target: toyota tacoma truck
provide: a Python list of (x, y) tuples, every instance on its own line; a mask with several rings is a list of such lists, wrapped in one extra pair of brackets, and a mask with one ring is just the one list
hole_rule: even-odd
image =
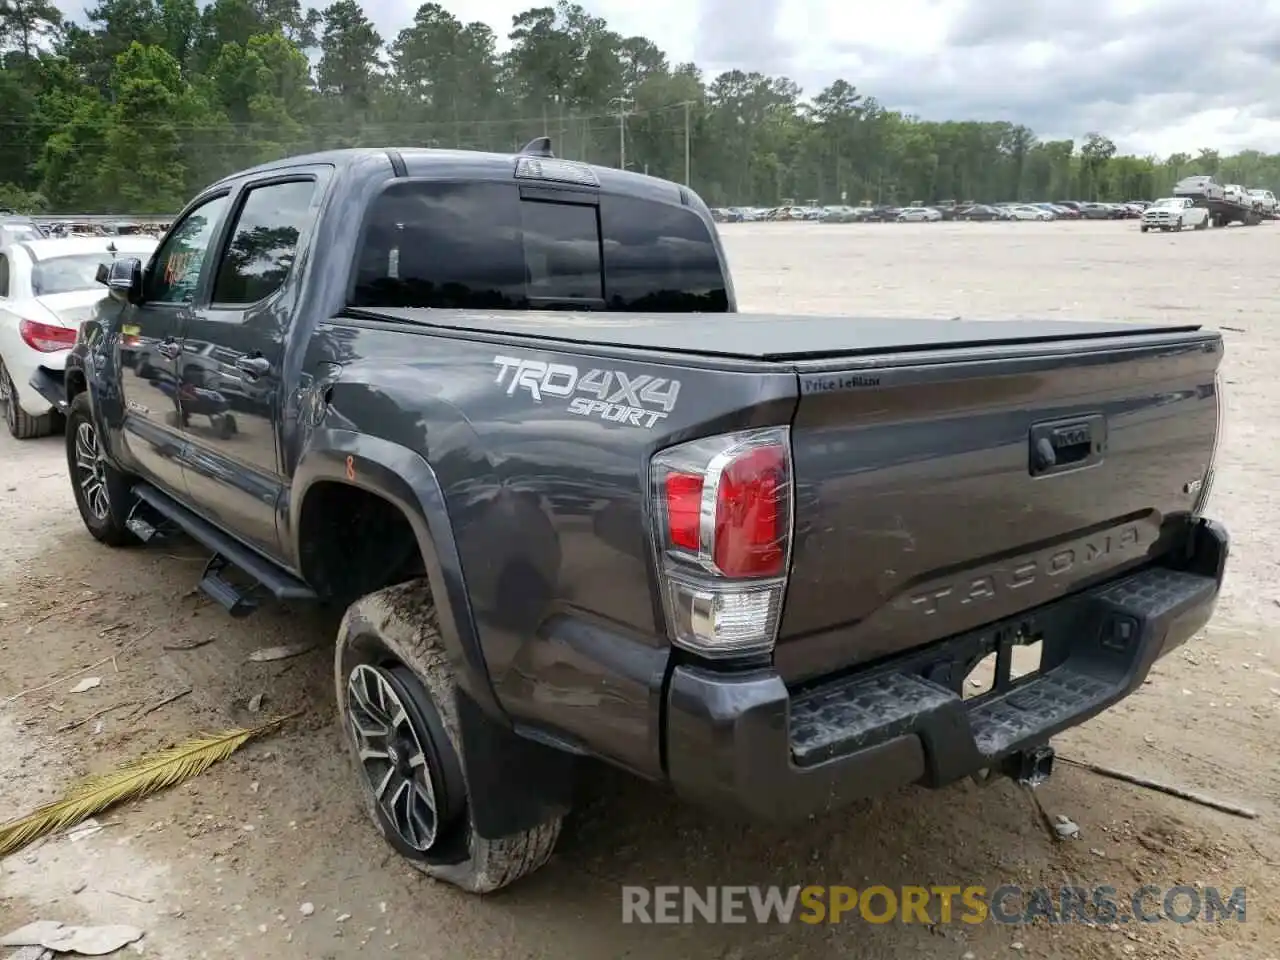
[(41, 384), (67, 416), (66, 451), (75, 500), (89, 534), (114, 547), (187, 534), (211, 552), (199, 586), (237, 617), (272, 599), (345, 607), (333, 652), (340, 723), (368, 814), (395, 850), (427, 874), (477, 893), (496, 890), (548, 861), (581, 771), (602, 760), (722, 812), (780, 820), (816, 815), (877, 792), (1007, 775), (1032, 784), (1050, 773), (1050, 738), (1133, 693), (1156, 661), (1206, 626), (1220, 590), (1229, 541), (1205, 513), (1219, 431), (1221, 336), (1191, 324), (891, 319), (741, 314), (711, 213), (686, 186), (563, 160), (537, 141), (517, 155), (368, 148), (287, 159), (222, 179), (188, 204), (146, 264), (119, 256), (99, 274), (108, 291), (80, 331), (62, 382)]

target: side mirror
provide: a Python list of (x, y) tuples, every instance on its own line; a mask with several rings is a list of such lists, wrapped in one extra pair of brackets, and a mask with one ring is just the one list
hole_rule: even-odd
[(110, 296), (123, 302), (136, 303), (141, 299), (142, 277), (142, 266), (139, 258), (123, 257), (107, 263), (99, 264), (94, 278), (107, 287)]

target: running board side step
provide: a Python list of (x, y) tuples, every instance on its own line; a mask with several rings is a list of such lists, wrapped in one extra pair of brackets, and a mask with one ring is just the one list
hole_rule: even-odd
[[(260, 586), (277, 599), (285, 601), (316, 601), (316, 594), (305, 583), (243, 545), (158, 489), (146, 483), (137, 483), (131, 491), (138, 499), (213, 553), (198, 584), (199, 589), (235, 617), (247, 616), (257, 608), (256, 589)], [(253, 582), (247, 589), (234, 583), (223, 574), (237, 568)]]

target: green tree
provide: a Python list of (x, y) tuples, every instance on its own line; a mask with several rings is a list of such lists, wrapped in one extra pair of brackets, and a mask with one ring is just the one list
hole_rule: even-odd
[(338, 0), (321, 12), (323, 31), (320, 40), (321, 57), (317, 69), (317, 83), (321, 92), (353, 116), (367, 117), (379, 88), (381, 38), (374, 27), (354, 0)]
[(107, 120), (97, 186), (101, 197), (115, 197), (124, 209), (142, 212), (165, 212), (181, 208), (189, 190), (183, 138), (210, 121), (210, 110), (183, 79), (178, 61), (161, 46), (145, 46), (135, 42), (118, 57), (111, 78), (112, 103)]

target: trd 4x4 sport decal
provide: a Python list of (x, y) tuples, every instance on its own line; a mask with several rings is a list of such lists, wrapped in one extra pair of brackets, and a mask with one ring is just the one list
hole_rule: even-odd
[(615, 369), (591, 368), (584, 371), (574, 365), (499, 355), (492, 360), (498, 370), (495, 383), (506, 388), (507, 396), (514, 396), (517, 390), (527, 392), (536, 403), (542, 403), (545, 397), (570, 398), (567, 407), (569, 413), (648, 429), (673, 411), (680, 391), (680, 381), (645, 374), (633, 375)]

